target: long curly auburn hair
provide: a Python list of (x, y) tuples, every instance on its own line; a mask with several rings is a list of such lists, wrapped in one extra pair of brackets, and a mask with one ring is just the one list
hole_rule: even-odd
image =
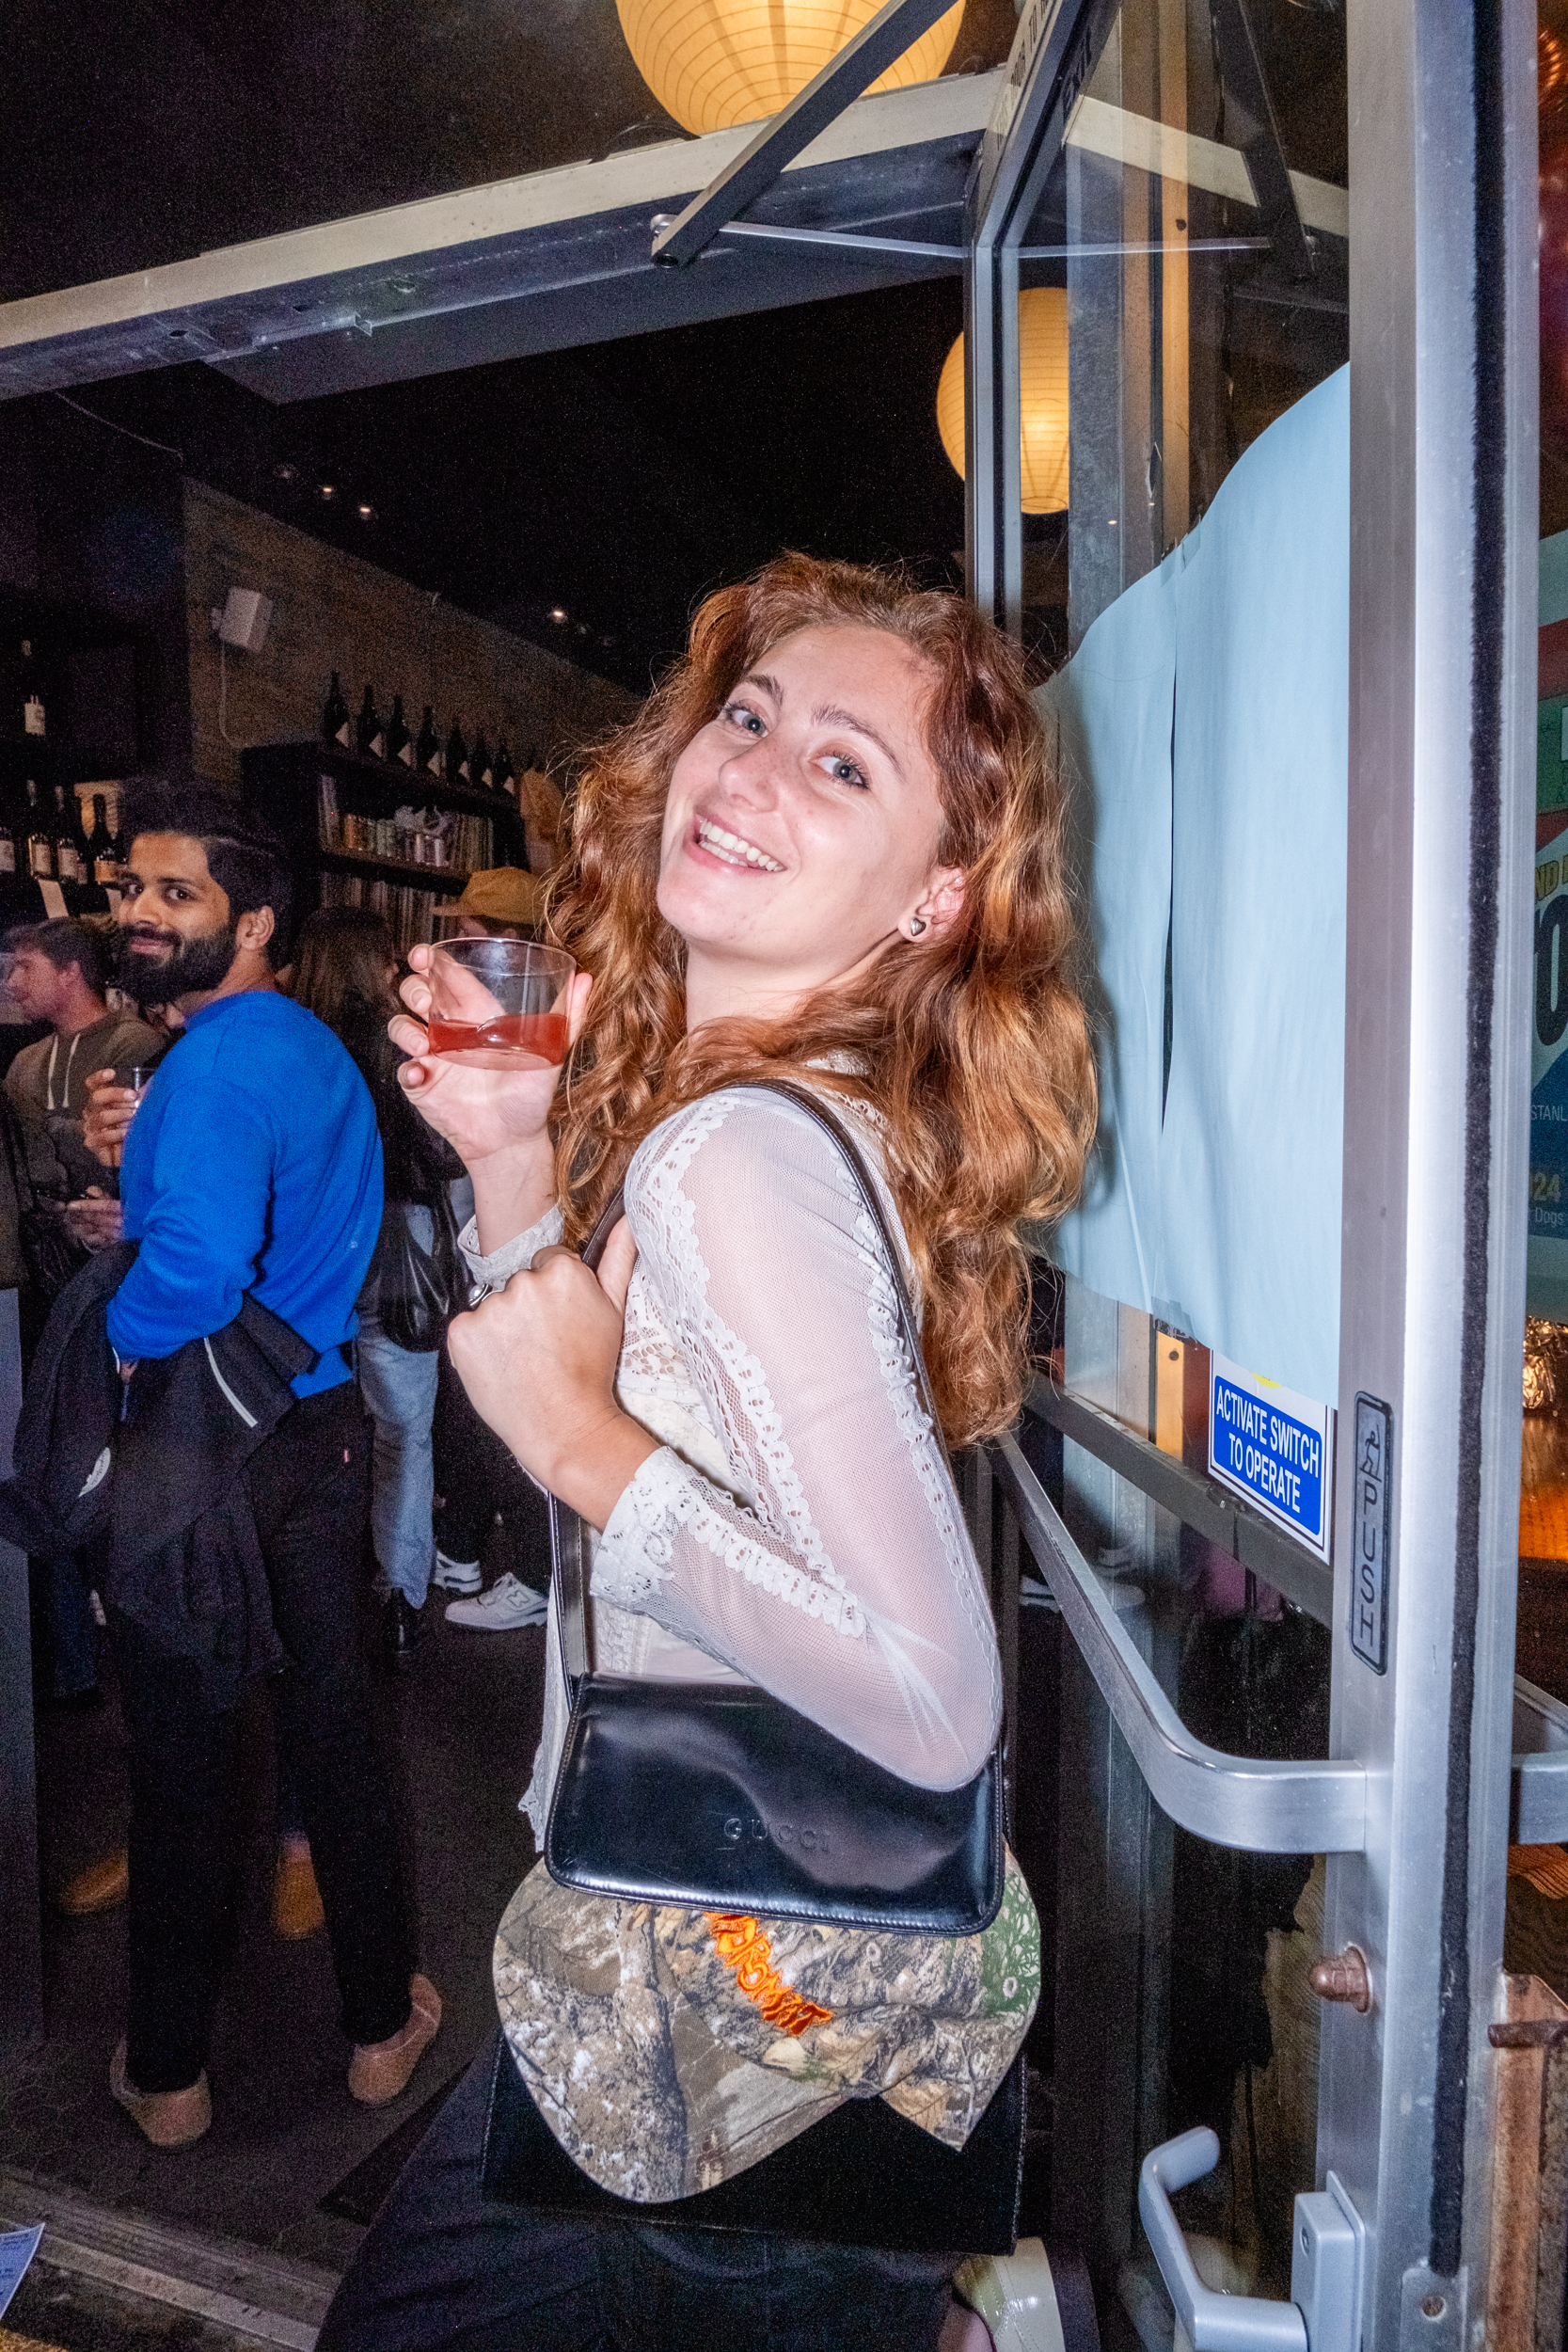
[[(687, 651), (632, 722), (600, 747), (579, 782), (570, 818), (570, 850), (549, 888), (548, 931), (594, 977), (585, 1028), (570, 1058), (554, 1136), (568, 1242), (581, 1242), (643, 1136), (676, 1107), (737, 1079), (799, 1074), (802, 1065), (834, 1056), (840, 1066), (813, 1079), (874, 1105), (883, 1120), (887, 1173), (924, 1291), (923, 1345), (945, 1436), (958, 1445), (1004, 1429), (1019, 1410), (1025, 1370), (1029, 1264), (1017, 1232), (1021, 1221), (1056, 1216), (1075, 1199), (1097, 1115), (1095, 1073), (1084, 1010), (1067, 975), (1073, 929), (1060, 855), (1063, 806), (1014, 646), (956, 595), (920, 591), (886, 571), (786, 554), (701, 605)], [(803, 628), (871, 626), (896, 636), (927, 664), (933, 680), (924, 727), (944, 817), (935, 862), (964, 870), (963, 910), (949, 930), (916, 943), (897, 934), (853, 982), (819, 991), (781, 1025), (734, 1021), (685, 1034), (684, 942), (660, 914), (656, 898), (665, 801), (675, 760), (772, 646)]]

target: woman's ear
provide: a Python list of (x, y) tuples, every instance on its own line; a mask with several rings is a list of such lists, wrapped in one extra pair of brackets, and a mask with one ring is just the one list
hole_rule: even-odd
[(925, 895), (915, 912), (928, 928), (932, 937), (940, 937), (949, 930), (958, 920), (964, 903), (966, 881), (962, 868), (935, 869), (928, 880)]

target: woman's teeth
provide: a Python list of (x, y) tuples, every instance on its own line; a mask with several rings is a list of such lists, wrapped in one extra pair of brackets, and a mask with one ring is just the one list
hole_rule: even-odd
[(724, 862), (738, 866), (750, 866), (770, 873), (783, 872), (783, 866), (755, 847), (707, 819), (699, 818), (696, 831), (702, 847)]

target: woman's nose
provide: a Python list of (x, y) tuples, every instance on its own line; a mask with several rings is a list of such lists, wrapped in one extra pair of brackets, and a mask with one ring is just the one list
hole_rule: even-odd
[(772, 805), (780, 787), (782, 764), (774, 741), (769, 738), (750, 744), (745, 750), (731, 755), (721, 765), (720, 779), (721, 789), (738, 804), (755, 808)]

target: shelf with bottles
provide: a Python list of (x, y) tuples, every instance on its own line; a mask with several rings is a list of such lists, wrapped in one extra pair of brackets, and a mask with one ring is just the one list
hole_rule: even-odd
[(319, 725), (319, 748), (334, 758), (351, 758), (361, 771), (390, 778), (395, 786), (400, 769), (412, 780), (417, 793), (451, 797), (452, 805), (483, 810), (518, 803), (518, 772), (502, 736), (492, 754), (483, 728), (468, 740), (457, 717), (443, 739), (436, 724), (434, 704), (425, 704), (418, 731), (408, 727), (401, 693), (392, 696), (389, 715), (382, 717), (372, 686), (367, 684), (357, 717), (352, 717), (337, 671), (332, 672)]
[(493, 818), (517, 815), (515, 798), (470, 785), (451, 783), (445, 777), (420, 771), (398, 762), (371, 757), (328, 743), (317, 742), (257, 748), (310, 752), (329, 772), (354, 777), (386, 799), (433, 803)]
[(0, 886), (59, 884), (68, 914), (107, 912), (113, 904), (106, 893), (118, 887), (122, 863), (121, 844), (112, 826), (118, 818), (118, 797), (109, 791), (91, 794), (90, 804), (61, 782), (42, 783), (30, 774), (19, 794), (0, 794)]
[[(443, 805), (402, 803), (391, 813), (341, 805), (338, 776), (319, 771), (316, 782), (318, 846), (323, 854), (437, 874), (459, 881), (496, 863), (493, 816)], [(351, 779), (348, 797), (360, 798)]]
[(8, 777), (25, 766), (53, 778), (132, 771), (142, 763), (144, 707), (150, 698), (154, 656), (147, 631), (85, 610), (58, 607), (0, 589), (0, 774)]
[(417, 877), (421, 886), (442, 897), (460, 895), (470, 878), (469, 870), (414, 865), (403, 860), (336, 850), (324, 850), (319, 854), (322, 870), (379, 875), (397, 882), (408, 882)]

